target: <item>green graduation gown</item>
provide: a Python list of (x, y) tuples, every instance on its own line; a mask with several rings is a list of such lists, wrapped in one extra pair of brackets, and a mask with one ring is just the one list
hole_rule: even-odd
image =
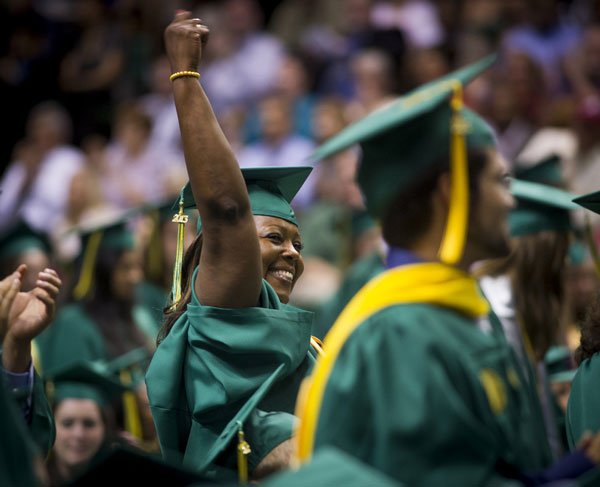
[(38, 453), (29, 435), (21, 414), (9, 392), (0, 373), (0, 485), (7, 487), (35, 486), (39, 484), (34, 476), (33, 463), (34, 456)]
[(400, 483), (386, 476), (382, 473), (361, 462), (354, 457), (336, 448), (330, 447), (324, 447), (319, 450), (312, 459), (310, 463), (297, 470), (287, 471), (270, 477), (263, 482), (264, 487), (334, 487), (338, 486), (349, 487), (401, 487)]
[[(44, 457), (49, 453), (53, 445), (55, 438), (55, 424), (52, 411), (45, 393), (44, 383), (34, 368), (33, 387), (31, 393), (31, 403), (29, 428), (33, 439)], [(20, 407), (25, 406), (20, 402), (28, 400), (29, 394), (22, 394), (15, 398)], [(1, 348), (0, 350), (0, 362), (1, 360)]]
[[(315, 439), (315, 450), (324, 445), (333, 445), (350, 453), (394, 478), (412, 486), (429, 485), (491, 485), (500, 480), (494, 470), (498, 459), (517, 465), (522, 464), (521, 451), (513, 447), (520, 444), (518, 425), (519, 394), (510, 381), (507, 373), (511, 368), (507, 350), (477, 328), (475, 322), (452, 311), (425, 304), (409, 304), (389, 307), (367, 319), (351, 335), (337, 359), (325, 392)], [(497, 410), (493, 412), (480, 379), (483, 373), (492, 378), (502, 399)], [(340, 410), (339, 404), (353, 405)]]
[(157, 285), (149, 281), (144, 281), (136, 286), (136, 301), (142, 305), (144, 309), (152, 315), (156, 329), (160, 328), (164, 320), (163, 311), (168, 302), (168, 292), (165, 291)]
[(54, 443), (56, 432), (54, 419), (52, 410), (45, 394), (44, 383), (39, 375), (35, 372), (34, 377), (34, 383), (32, 397), (32, 413), (30, 426), (31, 435), (40, 449), (41, 453), (45, 456), (49, 453)]
[[(88, 314), (81, 303), (73, 303), (64, 307), (58, 314), (55, 320), (47, 330), (36, 339), (42, 371), (52, 370), (72, 362), (85, 361), (107, 361), (111, 359), (105, 345), (105, 341), (93, 318)], [(133, 318), (136, 325), (147, 338), (149, 347), (155, 342), (158, 329), (152, 314), (145, 307), (136, 305), (133, 309)]]
[(570, 395), (567, 408), (566, 423), (567, 434), (569, 446), (572, 451), (576, 449), (576, 445), (585, 431), (589, 431), (593, 433), (600, 431), (600, 352), (596, 352), (595, 354), (583, 361), (580, 365), (572, 382)]
[(300, 459), (307, 459), (311, 451), (330, 445), (342, 449), (393, 478), (408, 485), (506, 485), (507, 479), (499, 472), (498, 464), (507, 464), (526, 469), (527, 451), (519, 430), (520, 382), (511, 362), (508, 348), (480, 330), (475, 318), (489, 313), (489, 307), (479, 292), (474, 280), (457, 269), (437, 263), (423, 263), (397, 267), (376, 277), (349, 303), (324, 342), (328, 354), (319, 364), (297, 407), (302, 421), (299, 432), (298, 451)]
[(494, 312), (490, 311), (488, 317), (492, 330), (492, 336), (502, 345), (508, 349), (513, 369), (517, 372), (520, 385), (519, 391), (521, 395), (519, 421), (521, 432), (521, 437), (527, 448), (528, 467), (532, 469), (543, 469), (548, 467), (552, 464), (553, 460), (547, 437), (541, 406), (536, 386), (536, 377), (531, 364), (527, 361), (525, 370), (520, 364), (515, 352), (507, 341), (501, 322)]
[(236, 475), (236, 445), (234, 439), (241, 425), (252, 451), (248, 457), (248, 472), (252, 471), (269, 451), (292, 435), (295, 401), (301, 381), (311, 370), (315, 359), (310, 347), (312, 313), (282, 304), (269, 284), (264, 279), (258, 306), (253, 308), (229, 309), (202, 306), (194, 292), (185, 312), (179, 319), (156, 351), (146, 376), (148, 395), (163, 455), (166, 461), (175, 462), (213, 478), (226, 479)]
[(315, 313), (314, 336), (323, 339), (339, 315), (346, 305), (359, 290), (371, 279), (385, 270), (383, 257), (378, 250), (356, 261), (349, 269), (341, 285), (334, 295), (319, 307)]

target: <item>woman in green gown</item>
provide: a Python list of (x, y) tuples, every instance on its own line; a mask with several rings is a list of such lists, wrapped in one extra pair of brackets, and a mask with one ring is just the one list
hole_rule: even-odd
[(173, 89), (190, 183), (182, 195), (183, 207), (192, 204), (198, 208), (202, 231), (183, 259), (182, 296), (160, 332), (160, 342), (146, 376), (149, 398), (164, 458), (215, 478), (224, 479), (238, 475), (243, 481), (248, 473), (256, 479), (289, 464), (294, 405), (301, 380), (312, 368), (314, 354), (310, 351), (312, 314), (287, 305), (292, 290), (303, 269), (302, 244), (294, 213), (289, 203), (306, 178), (311, 168), (259, 168), (241, 171), (214, 115), (195, 73), (209, 30), (187, 12), (178, 13), (164, 35), (172, 71)]

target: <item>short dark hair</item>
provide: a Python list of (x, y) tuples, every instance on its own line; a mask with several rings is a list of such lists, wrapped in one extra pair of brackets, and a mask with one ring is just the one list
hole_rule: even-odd
[[(382, 231), (385, 241), (390, 245), (409, 248), (425, 233), (431, 224), (432, 212), (432, 203), (431, 196), (436, 189), (440, 177), (445, 173), (449, 172), (449, 158), (446, 154), (427, 169), (417, 181), (396, 197), (388, 209), (382, 223)], [(483, 149), (470, 149), (468, 153), (470, 204), (471, 209), (477, 202), (479, 191), (479, 179), (481, 172), (488, 162), (488, 153)]]

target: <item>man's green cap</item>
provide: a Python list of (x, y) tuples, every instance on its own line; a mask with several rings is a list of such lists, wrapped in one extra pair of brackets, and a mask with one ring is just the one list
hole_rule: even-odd
[(50, 254), (52, 249), (51, 244), (46, 234), (39, 232), (30, 227), (26, 222), (21, 221), (10, 229), (9, 231), (0, 236), (0, 261), (6, 261), (14, 258), (30, 250), (39, 250), (46, 254)]
[[(251, 210), (254, 215), (262, 215), (276, 217), (298, 225), (295, 214), (290, 204), (292, 200), (304, 183), (313, 168), (309, 166), (291, 166), (289, 167), (273, 167), (245, 168), (241, 169), (248, 191), (251, 206)], [(182, 190), (181, 197), (185, 208), (197, 208), (192, 192), (190, 182)], [(171, 208), (179, 209), (179, 200)], [(198, 233), (201, 228), (201, 223), (198, 219)]]
[(533, 234), (544, 231), (569, 231), (571, 227), (569, 211), (579, 208), (573, 201), (574, 194), (554, 187), (528, 181), (513, 179), (511, 183), (511, 192), (517, 200), (517, 207), (509, 213), (509, 225), (512, 236), (520, 236)]
[(63, 400), (72, 398), (77, 399), (89, 399), (94, 401), (101, 406), (108, 404), (114, 399), (119, 397), (128, 389), (117, 380), (106, 369), (103, 365), (89, 362), (72, 362), (54, 370), (49, 371), (45, 373), (45, 379), (54, 383), (54, 392), (53, 399), (55, 403)]
[(573, 202), (580, 206), (589, 210), (595, 213), (600, 214), (600, 191), (595, 191), (597, 192), (590, 193), (574, 198)]
[(534, 165), (522, 165), (518, 162), (515, 163), (514, 178), (521, 180), (535, 182), (553, 186), (561, 187), (565, 185), (561, 167), (561, 160), (559, 156), (555, 155), (551, 155)]
[(571, 382), (577, 370), (573, 367), (571, 350), (565, 346), (552, 346), (547, 352), (544, 358), (548, 378), (551, 383), (556, 382)]
[[(367, 209), (376, 218), (382, 218), (393, 198), (409, 185), (419, 179), (425, 170), (438, 160), (450, 160), (451, 121), (454, 112), (450, 105), (450, 98), (457, 86), (463, 86), (495, 62), (496, 56), (490, 56), (423, 86), (399, 98), (386, 107), (376, 111), (351, 125), (324, 143), (311, 156), (312, 160), (326, 157), (356, 143), (361, 143), (362, 156), (357, 178), (366, 200)], [(468, 108), (462, 107), (460, 111), (466, 127), (465, 140), (467, 149), (471, 148), (496, 147), (495, 133), (482, 118)]]

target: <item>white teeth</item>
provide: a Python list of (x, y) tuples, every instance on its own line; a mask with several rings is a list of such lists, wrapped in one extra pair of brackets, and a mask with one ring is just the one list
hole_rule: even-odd
[(277, 277), (284, 278), (282, 279), (289, 280), (293, 280), (293, 275), (291, 272), (283, 270), (277, 270), (272, 272)]

